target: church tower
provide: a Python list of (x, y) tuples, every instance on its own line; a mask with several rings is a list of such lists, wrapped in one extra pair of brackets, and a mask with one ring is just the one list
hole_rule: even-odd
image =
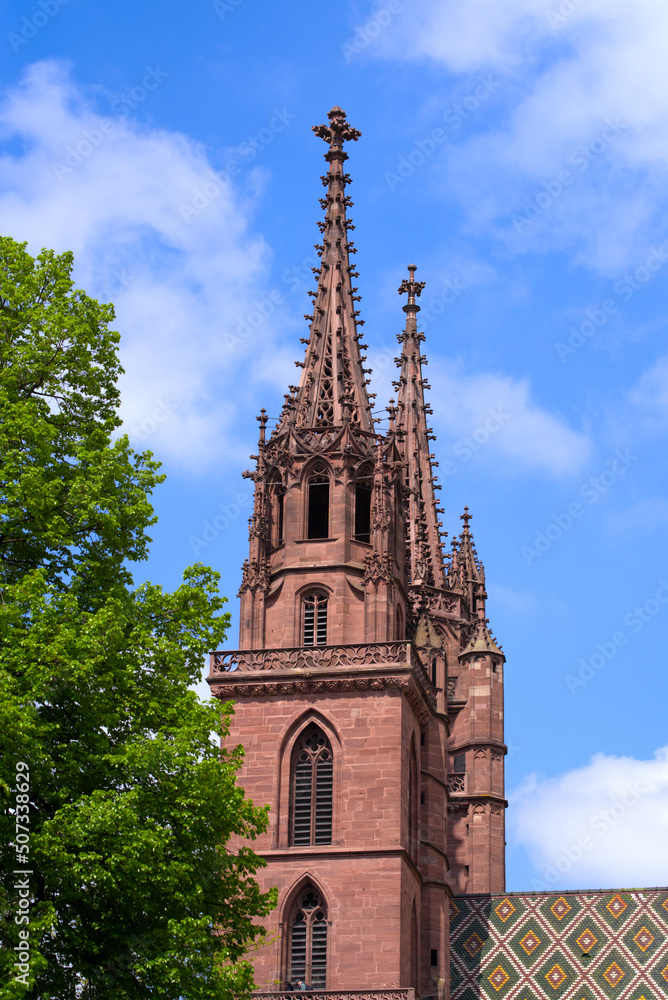
[(449, 996), (449, 896), (503, 890), (504, 813), (503, 782), (503, 655), (486, 627), (484, 571), (475, 551), (465, 511), (463, 531), (445, 558), (427, 414), (418, 300), (423, 287), (412, 265), (398, 292), (406, 296), (396, 399), (389, 404), (389, 432), (376, 431), (368, 384), (351, 253), (346, 143), (360, 138), (339, 107), (314, 132), (326, 142), (322, 232), (310, 325), (299, 384), (290, 387), (279, 420), (269, 436), (263, 409), (255, 468), (245, 474), (256, 484), (248, 558), (242, 570), (239, 650), (212, 653), (209, 683), (215, 696), (236, 701), (231, 740), (246, 747), (240, 782), (256, 805), (270, 804), (270, 829), (254, 846), (268, 861), (260, 880), (279, 889), (278, 906), (268, 921), (268, 941), (252, 958), (262, 991), (284, 991), (301, 979), (317, 990), (414, 990), (419, 996)]

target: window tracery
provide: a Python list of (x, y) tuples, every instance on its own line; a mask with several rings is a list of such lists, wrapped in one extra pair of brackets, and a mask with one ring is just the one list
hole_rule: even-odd
[(333, 757), (330, 743), (325, 734), (316, 724), (312, 723), (306, 728), (297, 742), (293, 756), (292, 779), (292, 846), (307, 846), (332, 844), (332, 813)]

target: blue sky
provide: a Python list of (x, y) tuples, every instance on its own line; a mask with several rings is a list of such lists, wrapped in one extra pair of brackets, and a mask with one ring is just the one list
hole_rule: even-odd
[[(490, 622), (507, 655), (508, 889), (666, 884), (668, 813), (665, 652), (668, 621), (666, 438), (668, 431), (668, 212), (668, 72), (664, 53), (668, 10), (656, 0), (467, 0), (381, 0), (380, 5), (220, 0), (190, 4), (27, 0), (1, 6), (0, 209), (2, 231), (30, 245), (75, 251), (79, 285), (116, 305), (124, 365), (123, 417), (136, 446), (153, 448), (169, 477), (155, 499), (159, 518), (150, 562), (137, 573), (173, 588), (196, 557), (218, 568), (234, 616), (250, 506), (249, 482), (240, 477), (255, 447), (260, 407), (275, 418), (302, 354), (323, 168), (323, 145), (310, 131), (338, 103), (364, 135), (349, 151), (361, 306), (379, 411), (390, 397), (402, 305), (396, 291), (410, 262), (426, 282), (422, 314), (447, 530), (458, 532), (464, 503), (488, 574)], [(236, 617), (228, 645), (237, 645)]]

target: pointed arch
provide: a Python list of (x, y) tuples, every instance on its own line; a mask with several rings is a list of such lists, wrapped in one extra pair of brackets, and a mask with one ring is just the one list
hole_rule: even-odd
[(371, 463), (365, 462), (357, 470), (354, 486), (355, 507), (354, 512), (354, 539), (358, 541), (369, 543), (371, 538), (371, 512), (373, 489), (373, 469)]
[(328, 595), (318, 590), (311, 590), (302, 597), (301, 618), (301, 645), (306, 646), (322, 646), (327, 645), (327, 639)]
[(419, 942), (418, 923), (416, 902), (414, 898), (411, 914), (410, 931), (410, 944), (409, 973), (410, 979), (409, 986), (413, 986), (417, 995), (418, 989), (418, 985), (417, 981), (418, 973), (418, 954)]
[(419, 783), (419, 771), (415, 735), (412, 734), (409, 754), (408, 787), (408, 852), (413, 862), (417, 865), (418, 845), (418, 811)]
[[(313, 783), (314, 775), (311, 769), (312, 794), (310, 819), (312, 832), (318, 819), (318, 814), (329, 822), (329, 844), (339, 844), (341, 785), (344, 754), (340, 735), (334, 723), (317, 709), (311, 708), (296, 716), (288, 725), (280, 741), (279, 749), (277, 783), (278, 789), (274, 846), (284, 849), (300, 846), (294, 842), (296, 760), (302, 738), (310, 726), (315, 726), (324, 734), (331, 757), (330, 769), (323, 765), (318, 775), (319, 758), (314, 753), (312, 764), (316, 764), (315, 775), (315, 787)], [(323, 829), (321, 825), (319, 843), (323, 843)], [(321, 797), (319, 805), (315, 800), (319, 790)], [(305, 789), (301, 788), (300, 792), (303, 798)], [(301, 817), (304, 822), (303, 811)]]
[(314, 722), (310, 722), (300, 733), (293, 749), (290, 765), (291, 786), (290, 793), (290, 846), (309, 846), (332, 845), (333, 787), (333, 754), (331, 744), (323, 729)]
[(397, 603), (395, 615), (395, 640), (403, 640), (405, 637), (405, 630), (403, 609), (401, 605)]
[(305, 485), (306, 503), (306, 538), (312, 539), (329, 538), (329, 524), (330, 492), (332, 475), (329, 465), (320, 458), (311, 465), (305, 468), (303, 481)]
[(274, 467), (269, 474), (267, 479), (268, 497), (269, 537), (271, 546), (275, 548), (283, 544), (284, 538), (284, 524), (285, 486), (281, 472), (278, 468)]
[(297, 981), (302, 980), (312, 989), (325, 990), (327, 985), (327, 956), (330, 933), (329, 902), (326, 892), (317, 879), (309, 873), (305, 873), (292, 886), (286, 896), (281, 909), (281, 924), (283, 928), (282, 971), (281, 978), (295, 989)]

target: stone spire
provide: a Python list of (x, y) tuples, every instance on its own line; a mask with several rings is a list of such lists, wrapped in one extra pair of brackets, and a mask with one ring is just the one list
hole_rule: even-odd
[(484, 618), (485, 612), (485, 602), (487, 595), (485, 591), (485, 576), (484, 567), (477, 554), (474, 542), (469, 525), (472, 516), (466, 506), (460, 519), (465, 523), (459, 538), (453, 539), (452, 548), (448, 569), (447, 584), (449, 589), (455, 590), (465, 595), (469, 607), (472, 613)]
[(461, 652), (460, 657), (467, 656), (472, 653), (492, 653), (501, 657), (506, 660), (501, 648), (497, 643), (489, 628), (489, 620), (481, 617), (476, 620), (472, 628), (468, 641), (466, 645)]
[(357, 319), (356, 304), (360, 299), (351, 279), (357, 276), (348, 256), (356, 251), (347, 234), (354, 227), (346, 215), (346, 208), (353, 204), (345, 192), (351, 178), (342, 170), (348, 154), (343, 149), (344, 141), (357, 140), (362, 133), (348, 125), (343, 110), (335, 106), (328, 114), (329, 124), (312, 127), (315, 134), (329, 143), (325, 156), (329, 171), (321, 178), (328, 191), (321, 204), (325, 210), (324, 220), (319, 223), (323, 242), (315, 247), (321, 255), (320, 267), (313, 269), (318, 279), (317, 290), (309, 293), (313, 298), (313, 314), (306, 316), (311, 325), (304, 362), (295, 362), (303, 370), (298, 387), (292, 387), (293, 395), (287, 400), (280, 424), (292, 421), (297, 428), (321, 428), (349, 423), (367, 432), (373, 432), (370, 397), (366, 390), (368, 369), (363, 368), (364, 357), (357, 328), (363, 321)]
[(412, 586), (445, 587), (445, 574), (438, 514), (443, 512), (437, 503), (434, 469), (437, 464), (430, 453), (429, 441), (435, 438), (427, 423), (427, 414), (433, 412), (425, 401), (424, 390), (431, 387), (422, 375), (422, 366), (427, 360), (420, 352), (420, 345), (425, 335), (417, 330), (417, 314), (421, 308), (416, 301), (424, 287), (424, 282), (415, 282), (416, 267), (412, 264), (408, 268), (409, 278), (403, 281), (398, 294), (408, 294), (408, 299), (403, 308), (407, 318), (404, 332), (397, 337), (402, 346), (401, 356), (395, 360), (400, 370), (399, 380), (393, 384), (398, 391), (396, 422), (397, 435), (402, 439), (401, 450), (406, 466), (406, 482), (408, 490), (407, 534), (407, 546), (410, 563), (410, 582)]

